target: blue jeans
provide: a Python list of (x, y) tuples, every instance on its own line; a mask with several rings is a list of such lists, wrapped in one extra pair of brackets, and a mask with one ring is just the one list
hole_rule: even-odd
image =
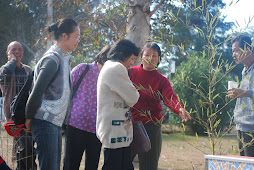
[(37, 144), (36, 152), (38, 155), (39, 164), (40, 170), (60, 170), (61, 153), (62, 149), (62, 140), (61, 127), (55, 125), (49, 122), (42, 120), (37, 119), (33, 119), (31, 123), (32, 134), (34, 139)]

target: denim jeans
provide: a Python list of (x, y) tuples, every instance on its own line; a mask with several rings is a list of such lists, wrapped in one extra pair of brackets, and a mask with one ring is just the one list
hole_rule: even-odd
[(62, 140), (61, 127), (55, 125), (49, 122), (42, 120), (37, 119), (33, 119), (31, 123), (32, 134), (34, 139), (37, 144), (36, 152), (38, 155), (39, 164), (40, 170), (60, 170), (61, 155), (62, 147)]
[(66, 130), (65, 139), (65, 148), (64, 161), (64, 165), (63, 170), (79, 170), (80, 164), (84, 152), (85, 150), (85, 170), (97, 170), (100, 156), (101, 148), (101, 143), (97, 137), (95, 133), (92, 133), (81, 130), (69, 125), (68, 125)]

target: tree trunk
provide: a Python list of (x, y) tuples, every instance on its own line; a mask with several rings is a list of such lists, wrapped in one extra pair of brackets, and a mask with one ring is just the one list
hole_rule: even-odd
[[(129, 1), (129, 9), (130, 7), (127, 23), (126, 33), (127, 31), (126, 39), (128, 39), (132, 41), (134, 43), (141, 49), (144, 45), (148, 39), (151, 30), (150, 25), (150, 16), (148, 16), (144, 10), (145, 4), (145, 0), (137, 0), (134, 2), (130, 0)], [(138, 58), (135, 62), (134, 66), (135, 65), (139, 65), (141, 61), (141, 58)]]
[[(150, 11), (151, 0), (128, 0), (128, 4), (130, 9), (129, 11), (127, 23), (126, 34), (127, 32), (126, 39), (130, 40), (138, 46), (141, 50), (143, 46), (144, 46), (148, 39), (150, 35), (151, 29), (150, 23), (151, 17), (164, 2), (166, 0), (161, 0), (161, 2), (155, 7), (153, 11)], [(139, 65), (141, 61), (141, 58), (137, 58), (137, 59), (134, 64), (135, 65)]]

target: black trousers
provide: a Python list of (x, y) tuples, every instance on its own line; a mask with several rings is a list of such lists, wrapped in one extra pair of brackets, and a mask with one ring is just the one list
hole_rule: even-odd
[(130, 151), (130, 147), (125, 147), (121, 148), (113, 149), (108, 148), (104, 148), (104, 164), (102, 168), (102, 170), (134, 170), (134, 169), (131, 158)]
[(63, 170), (79, 170), (80, 164), (84, 152), (85, 150), (85, 170), (97, 170), (100, 157), (101, 147), (101, 143), (94, 133), (87, 132), (76, 128), (72, 126), (68, 125), (66, 130), (65, 139), (65, 148), (64, 161), (64, 165)]
[[(147, 152), (138, 154), (139, 164), (139, 170), (157, 170), (158, 168), (158, 164), (161, 152), (162, 144), (162, 135), (161, 126), (153, 124), (144, 125), (145, 128), (150, 140), (151, 144), (151, 149)], [(132, 161), (133, 161), (136, 155), (132, 155)]]
[(6, 163), (2, 157), (0, 155), (0, 170), (12, 170), (10, 168)]
[(253, 137), (254, 135), (253, 133), (242, 132), (238, 130), (237, 136), (238, 136), (239, 147), (240, 153), (241, 156), (245, 156), (254, 157), (254, 143), (251, 143), (251, 140), (254, 138), (249, 135), (250, 133)]
[(37, 164), (35, 163), (36, 155), (34, 145), (34, 141), (33, 141), (31, 133), (28, 133), (24, 131), (22, 131), (20, 136), (14, 137), (14, 150), (16, 154), (17, 164), (17, 170), (36, 170), (37, 168)]

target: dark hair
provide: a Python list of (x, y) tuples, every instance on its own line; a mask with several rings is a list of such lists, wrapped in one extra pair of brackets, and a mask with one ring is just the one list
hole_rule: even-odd
[(97, 62), (102, 65), (108, 60), (107, 57), (107, 55), (110, 50), (111, 46), (109, 45), (107, 45), (103, 47), (99, 53), (95, 56), (94, 61)]
[(232, 45), (236, 42), (239, 42), (239, 47), (244, 50), (245, 49), (247, 49), (249, 47), (250, 50), (253, 51), (253, 48), (251, 46), (252, 42), (250, 37), (246, 35), (244, 35), (242, 34), (237, 36), (231, 41)]
[(125, 39), (121, 39), (123, 40), (118, 40), (113, 46), (112, 44), (111, 50), (109, 52), (108, 59), (111, 60), (126, 61), (133, 53), (136, 56), (138, 56), (139, 50), (137, 46), (129, 40)]
[(63, 33), (67, 33), (65, 34), (69, 35), (75, 31), (75, 27), (79, 26), (78, 25), (73, 19), (65, 18), (58, 20), (57, 22), (45, 28), (47, 29), (49, 33), (54, 32), (54, 39), (57, 40), (60, 38)]
[(140, 51), (140, 55), (141, 59), (143, 55), (145, 49), (150, 49), (150, 48), (158, 52), (159, 58), (159, 63), (156, 65), (158, 66), (161, 60), (161, 49), (160, 48), (156, 43), (152, 42), (147, 42), (144, 46), (141, 52)]

